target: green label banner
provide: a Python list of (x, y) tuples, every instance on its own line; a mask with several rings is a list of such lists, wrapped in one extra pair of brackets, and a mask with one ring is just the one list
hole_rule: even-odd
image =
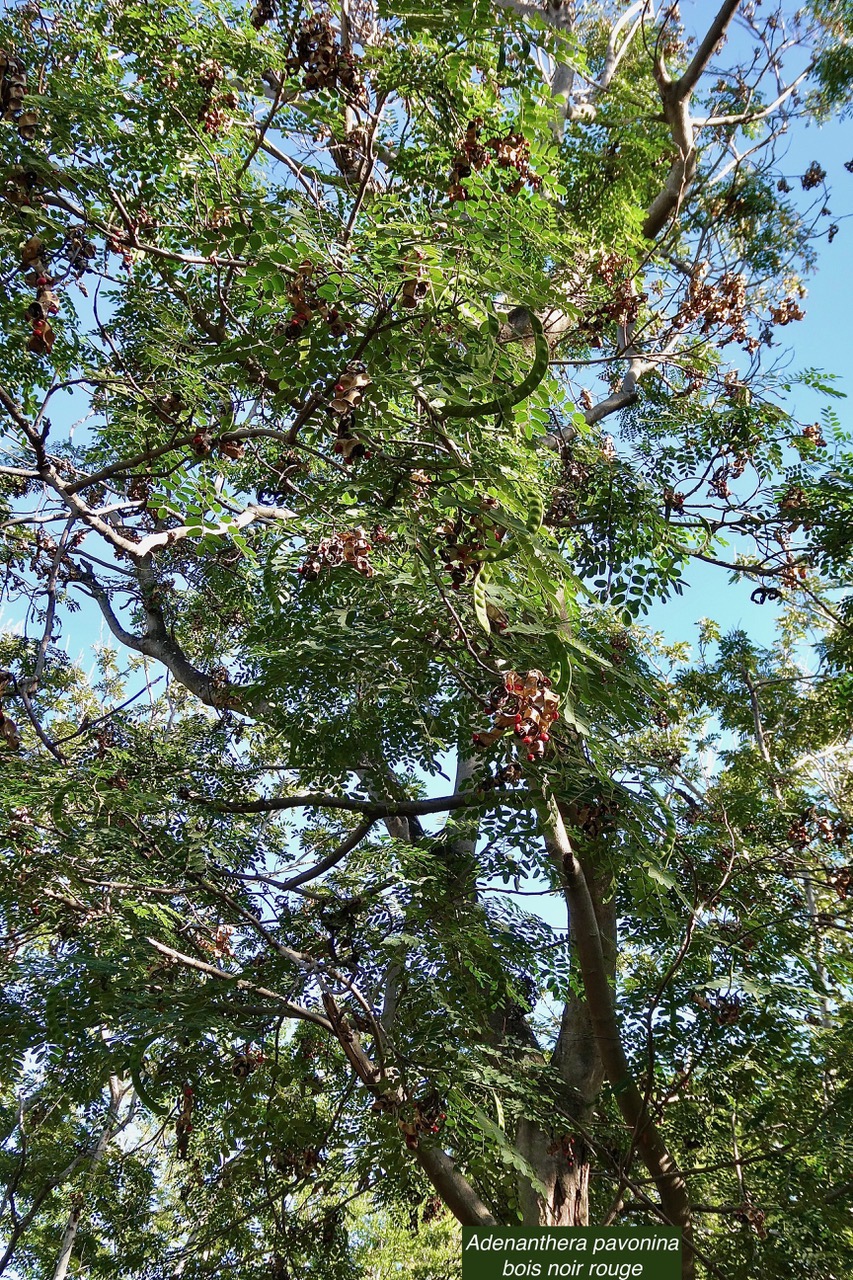
[(681, 1230), (673, 1228), (476, 1228), (464, 1227), (462, 1280), (501, 1280), (513, 1278), (537, 1280), (681, 1280)]

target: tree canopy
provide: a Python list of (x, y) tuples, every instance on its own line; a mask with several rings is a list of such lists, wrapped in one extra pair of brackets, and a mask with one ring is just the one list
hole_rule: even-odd
[[(797, 130), (848, 112), (853, 96), (853, 11), (847, 0), (706, 5), (508, 0), (344, 0), (327, 8), (300, 0), (25, 0), (0, 17), (1, 502), (4, 629), (0, 634), (3, 1032), (0, 1276), (200, 1280), (235, 1269), (245, 1280), (458, 1275), (458, 1224), (673, 1224), (684, 1229), (684, 1278), (836, 1280), (853, 1265), (850, 980), (853, 438), (842, 427), (832, 375), (788, 362), (810, 275), (836, 253), (827, 174), (817, 160), (792, 174), (785, 147)], [(775, 644), (706, 618), (697, 641), (648, 626), (697, 565), (751, 585), (753, 609), (777, 612)], [(799, 387), (824, 397), (819, 423), (797, 416)]]

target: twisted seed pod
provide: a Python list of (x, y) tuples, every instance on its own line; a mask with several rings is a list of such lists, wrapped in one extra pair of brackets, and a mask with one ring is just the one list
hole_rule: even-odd
[(440, 412), (441, 419), (467, 417), (484, 417), (504, 411), (529, 397), (542, 381), (547, 373), (550, 357), (550, 348), (540, 320), (532, 313), (530, 318), (535, 347), (534, 361), (528, 374), (518, 386), (507, 391), (504, 395), (483, 403), (463, 402), (449, 402)]
[(491, 633), (491, 627), (486, 606), (486, 588), (491, 576), (491, 568), (487, 563), (483, 563), (480, 568), (474, 580), (473, 591), (473, 603), (475, 615), (479, 624), (487, 633)]
[[(484, 564), (496, 562), (505, 559), (514, 554), (516, 548), (514, 539), (511, 535), (503, 541), (499, 546), (486, 549), (475, 554), (475, 558), (479, 560)], [(536, 533), (541, 528), (544, 518), (544, 502), (538, 490), (530, 494), (530, 504), (525, 524), (527, 530), (531, 533)]]

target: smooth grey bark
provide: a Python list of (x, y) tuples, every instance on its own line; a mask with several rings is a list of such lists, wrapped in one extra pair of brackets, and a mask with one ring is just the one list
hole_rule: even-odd
[[(111, 1076), (109, 1084), (111, 1099), (108, 1115), (108, 1120), (101, 1134), (90, 1161), (87, 1172), (88, 1182), (103, 1157), (119, 1126), (119, 1117), (121, 1105), (128, 1091), (129, 1086), (122, 1086), (115, 1076)], [(63, 1236), (58, 1257), (52, 1276), (52, 1280), (66, 1280), (78, 1229), (85, 1205), (85, 1193), (81, 1190), (76, 1195), (69, 1214)]]
[[(522, 1120), (517, 1130), (517, 1145), (546, 1189), (545, 1197), (524, 1177), (519, 1178), (519, 1195), (523, 1223), (577, 1227), (588, 1224), (590, 1159), (583, 1135), (588, 1130), (605, 1076), (604, 1068), (586, 998), (573, 992), (564, 1004), (559, 1035), (550, 1062), (566, 1086), (563, 1102), (564, 1110), (573, 1117), (575, 1124), (571, 1131), (560, 1135), (547, 1132), (529, 1119)], [(604, 882), (588, 871), (587, 877), (601, 941), (607, 980), (612, 981), (615, 975), (616, 947), (616, 919), (614, 902), (605, 900)], [(570, 911), (569, 926), (572, 970), (580, 971), (575, 922)], [(561, 1140), (572, 1138), (571, 1147)]]
[(557, 803), (549, 797), (543, 828), (546, 846), (560, 875), (573, 923), (573, 932), (584, 989), (584, 996), (604, 1076), (612, 1086), (616, 1103), (632, 1135), (632, 1140), (656, 1187), (663, 1212), (671, 1224), (682, 1228), (684, 1248), (682, 1264), (682, 1280), (695, 1280), (695, 1255), (692, 1248), (692, 1214), (689, 1192), (684, 1178), (649, 1110), (647, 1102), (634, 1080), (623, 1044), (613, 998), (609, 973), (612, 964), (600, 926), (593, 895), (583, 867), (572, 845)]

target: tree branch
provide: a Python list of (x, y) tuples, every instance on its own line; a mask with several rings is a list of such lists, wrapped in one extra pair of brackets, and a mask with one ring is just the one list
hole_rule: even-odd
[(161, 663), (185, 687), (205, 704), (219, 710), (228, 709), (244, 714), (264, 714), (270, 707), (263, 697), (238, 686), (226, 685), (222, 688), (216, 688), (211, 677), (194, 666), (168, 632), (162, 613), (152, 594), (150, 566), (141, 566), (142, 573), (143, 602), (149, 629), (145, 636), (136, 636), (124, 627), (114, 611), (107, 591), (91, 571), (78, 565), (73, 570), (76, 581), (82, 585), (97, 603), (111, 632), (122, 645)]
[(474, 792), (456, 793), (452, 795), (421, 800), (401, 801), (392, 799), (366, 800), (323, 792), (302, 792), (287, 796), (264, 798), (253, 801), (219, 801), (193, 794), (185, 798), (220, 812), (245, 813), (263, 813), (308, 807), (339, 809), (370, 815), (373, 820), (395, 817), (411, 818), (469, 807), (533, 805), (532, 793), (521, 791), (494, 792), (487, 794)]
[(250, 991), (285, 1008), (287, 1015), (295, 1019), (310, 1022), (328, 1031), (333, 1030), (331, 1021), (318, 1012), (292, 1002), (278, 993), (250, 982), (238, 976), (178, 951), (151, 937), (146, 937), (148, 944), (162, 955), (184, 966), (195, 970), (215, 979), (232, 984), (239, 990)]
[[(626, 53), (635, 35), (640, 28), (652, 5), (652, 0), (637, 0), (619, 18), (611, 30), (605, 55), (604, 68), (597, 89), (596, 96), (605, 92), (612, 82), (619, 65)], [(633, 21), (633, 25), (620, 45), (617, 48), (617, 38), (626, 25)]]
[(690, 98), (717, 45), (723, 40), (741, 0), (725, 0), (684, 74), (675, 82), (670, 80), (661, 60), (656, 63), (655, 73), (659, 86), (664, 115), (679, 153), (670, 170), (663, 188), (649, 208), (642, 230), (645, 238), (655, 240), (672, 214), (680, 207), (696, 176), (697, 156), (695, 141), (695, 126), (690, 115)]
[(691, 95), (717, 47), (724, 39), (739, 6), (741, 0), (725, 0), (698, 47), (688, 67), (681, 77), (672, 85), (675, 98), (685, 100)]
[(436, 1147), (426, 1147), (419, 1143), (415, 1154), (418, 1163), (427, 1175), (441, 1198), (461, 1224), (472, 1226), (499, 1225), (497, 1220), (453, 1161), (444, 1151)]
[(277, 886), (282, 892), (291, 891), (330, 870), (340, 862), (351, 851), (357, 847), (378, 819), (373, 816), (369, 816), (359, 824), (341, 844), (331, 853), (310, 868), (283, 882), (279, 882)]

